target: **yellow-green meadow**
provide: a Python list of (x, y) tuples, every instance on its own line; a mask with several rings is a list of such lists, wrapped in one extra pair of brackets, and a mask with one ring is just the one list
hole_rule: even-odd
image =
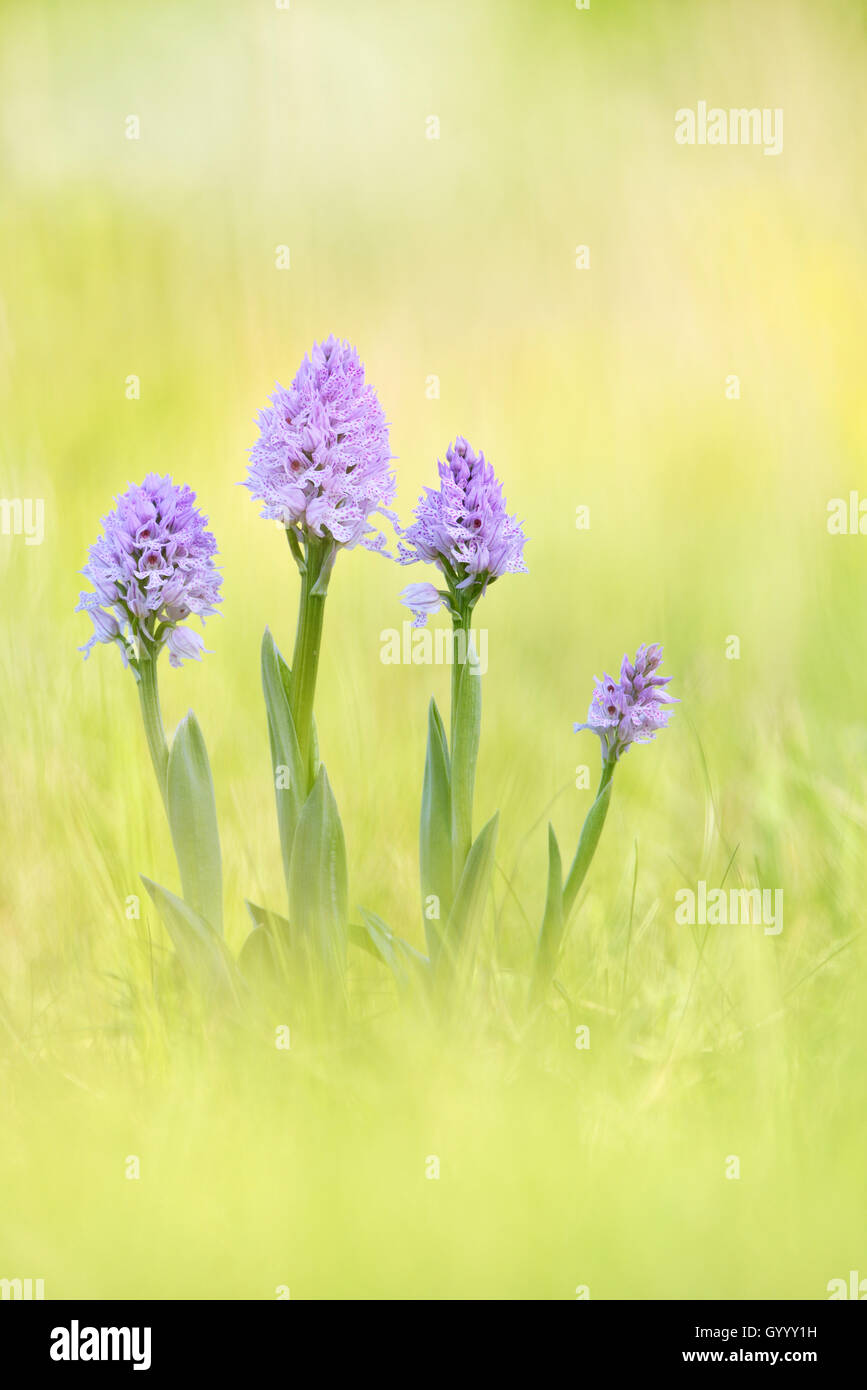
[[(151, 4), (7, 0), (0, 11), (0, 702), (3, 730), (0, 788), (0, 1278), (42, 1277), (47, 1298), (381, 1299), (828, 1298), (828, 1282), (866, 1268), (864, 1182), (867, 1002), (863, 897), (867, 840), (867, 504), (863, 326), (867, 296), (863, 7), (849, 3), (494, 3)], [(110, 644), (79, 655), (93, 628), (77, 605), (87, 555), (116, 496), (154, 471), (191, 487), (217, 541), (223, 603), (204, 628), (205, 656), (159, 672), (168, 735), (192, 708), (208, 746), (222, 847), (224, 942), (236, 961), (252, 926), (245, 899), (284, 914), (286, 895), (260, 666), (263, 630), (291, 657), (300, 581), (281, 526), (240, 486), (268, 397), (330, 333), (355, 344), (386, 415), (403, 526), (458, 435), (486, 453), (526, 534), (526, 573), (503, 574), (473, 613), (486, 655), (473, 833), (500, 814), (474, 972), (456, 1000), (423, 1005), (350, 938), (346, 1015), (336, 1033), (308, 1027), (293, 982), (216, 1008), (183, 983), (167, 932), (139, 876), (181, 890), (132, 675)], [(351, 924), (371, 911), (420, 953), (426, 949), (419, 871), (419, 821), (430, 698), (449, 719), (450, 669), (436, 654), (441, 611), (419, 637), (399, 591), (438, 574), (356, 548), (340, 552), (330, 580), (315, 698), (318, 743), (345, 832)], [(599, 782), (600, 742), (584, 723), (595, 682), (644, 643), (662, 643), (676, 711), (666, 729), (619, 760), (606, 823), (541, 1008), (527, 1012), (527, 990), (546, 897), (548, 821), (568, 867)]]

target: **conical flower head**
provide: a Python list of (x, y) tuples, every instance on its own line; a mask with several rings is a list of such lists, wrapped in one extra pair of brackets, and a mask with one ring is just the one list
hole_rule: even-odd
[(597, 678), (586, 723), (575, 724), (575, 731), (591, 729), (599, 735), (602, 745), (603, 761), (618, 760), (632, 744), (650, 742), (658, 731), (666, 726), (673, 712), (665, 707), (666, 703), (678, 702), (664, 690), (671, 678), (658, 675), (664, 649), (658, 644), (640, 646), (633, 662), (624, 654), (619, 680), (606, 674), (601, 680)]
[(415, 521), (404, 531), (399, 556), (402, 563), (413, 563), (420, 560), (438, 565), (454, 591), (469, 591), (472, 602), (484, 592), (488, 584), (506, 573), (527, 572), (523, 551), (526, 540), (521, 523), (507, 512), (501, 485), (483, 453), (474, 450), (465, 438), (460, 437), (448, 448), (445, 462), (438, 461), (439, 490), (426, 488), (415, 510)]
[(153, 650), (168, 640), (172, 665), (181, 665), (183, 657), (200, 656), (202, 648), (200, 635), (177, 625), (193, 614), (203, 619), (217, 610), (221, 577), (215, 567), (216, 541), (207, 527), (207, 518), (195, 507), (196, 495), (189, 487), (152, 473), (139, 485), (131, 485), (116, 501), (116, 508), (103, 519), (103, 533), (89, 550), (89, 560), (83, 571), (96, 592), (81, 594), (77, 609), (89, 612), (95, 632), (82, 649), (86, 657), (95, 642), (117, 642), (125, 660), (136, 659), (142, 641)]
[(331, 336), (305, 357), (288, 390), (277, 384), (268, 404), (258, 415), (259, 437), (251, 449), (246, 488), (263, 504), (261, 516), (349, 547), (361, 544), (371, 550), (385, 549), (384, 535), (375, 533), (369, 518), (392, 502), (395, 489), (386, 419), (374, 388), (365, 381), (365, 370), (354, 347)]

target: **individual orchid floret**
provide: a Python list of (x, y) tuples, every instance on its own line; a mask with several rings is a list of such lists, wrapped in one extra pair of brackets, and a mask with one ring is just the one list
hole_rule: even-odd
[(436, 589), (433, 584), (424, 582), (407, 585), (401, 592), (399, 596), (404, 605), (411, 609), (414, 615), (414, 627), (420, 627), (425, 625), (428, 617), (443, 607), (448, 605), (448, 595)]
[(179, 626), (171, 629), (168, 634), (167, 641), (170, 665), (177, 667), (181, 666), (184, 660), (195, 660), (200, 661), (203, 653), (207, 650), (204, 646), (204, 640), (200, 633), (190, 628)]
[(426, 488), (415, 510), (415, 521), (403, 532), (398, 557), (405, 564), (421, 561), (435, 564), (444, 573), (454, 607), (468, 612), (490, 584), (505, 573), (526, 572), (523, 550), (526, 540), (520, 521), (508, 515), (501, 486), (491, 465), (486, 462), (483, 453), (476, 453), (464, 437), (460, 437), (447, 449), (446, 462), (438, 462), (440, 490)]
[(83, 571), (95, 591), (81, 594), (77, 609), (89, 612), (95, 632), (82, 649), (86, 658), (95, 642), (117, 644), (124, 660), (137, 670), (143, 656), (154, 660), (165, 643), (169, 646), (171, 664), (180, 665), (187, 658), (199, 659), (204, 648), (200, 634), (178, 625), (193, 614), (203, 619), (217, 611), (221, 578), (215, 567), (216, 540), (207, 529), (207, 519), (195, 506), (196, 495), (188, 486), (175, 485), (170, 478), (150, 473), (141, 485), (131, 485), (117, 500), (116, 509), (103, 519), (103, 533), (89, 550), (89, 560)]
[(673, 712), (664, 705), (677, 701), (663, 689), (672, 678), (658, 675), (663, 649), (658, 643), (639, 647), (634, 663), (624, 654), (618, 681), (606, 674), (602, 680), (597, 679), (586, 723), (575, 723), (574, 730), (591, 729), (600, 736), (604, 764), (616, 762), (633, 743), (649, 743), (660, 729), (665, 728)]
[(295, 541), (303, 541), (307, 534), (350, 548), (359, 544), (371, 550), (384, 550), (387, 540), (371, 525), (372, 514), (385, 512), (395, 493), (387, 422), (374, 388), (365, 381), (365, 369), (352, 345), (332, 335), (305, 357), (288, 390), (278, 384), (267, 405), (258, 416), (260, 436), (252, 448), (245, 487), (263, 504), (261, 516), (281, 522)]

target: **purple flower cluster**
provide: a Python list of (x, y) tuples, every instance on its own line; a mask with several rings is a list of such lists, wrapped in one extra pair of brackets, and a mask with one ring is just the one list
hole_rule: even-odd
[(385, 538), (380, 532), (371, 537), (370, 514), (382, 510), (394, 498), (395, 478), (388, 466), (391, 457), (387, 422), (374, 388), (365, 382), (365, 370), (354, 347), (332, 335), (304, 359), (288, 391), (279, 384), (257, 419), (261, 435), (253, 447), (245, 487), (264, 504), (261, 516), (282, 522), (287, 528), (305, 529), (320, 538), (327, 534), (340, 544), (351, 548), (359, 543), (371, 550), (384, 550)]
[(662, 661), (663, 648), (658, 644), (640, 646), (633, 664), (624, 655), (618, 682), (607, 675), (601, 680), (597, 679), (586, 723), (574, 725), (575, 730), (592, 729), (601, 738), (604, 762), (619, 759), (633, 743), (649, 743), (658, 731), (666, 726), (673, 712), (664, 707), (664, 702), (678, 702), (662, 688), (672, 679), (657, 674)]
[[(464, 437), (460, 437), (447, 449), (446, 462), (438, 462), (440, 490), (426, 488), (415, 510), (416, 521), (402, 533), (404, 542), (399, 547), (399, 560), (405, 564), (423, 561), (436, 564), (446, 576), (450, 588), (457, 593), (468, 590), (471, 603), (484, 593), (488, 584), (504, 574), (528, 570), (522, 554), (526, 539), (520, 521), (508, 515), (501, 486), (491, 465), (486, 462), (483, 453), (476, 453)], [(426, 610), (415, 604), (418, 621), (424, 622), (437, 591), (430, 585), (413, 585), (404, 591), (405, 601), (413, 608), (412, 597), (423, 598), (421, 591), (428, 591)]]
[(169, 646), (171, 665), (180, 666), (184, 659), (200, 659), (204, 647), (200, 633), (178, 625), (193, 613), (202, 619), (216, 611), (221, 580), (213, 562), (217, 543), (207, 528), (207, 519), (195, 506), (196, 495), (188, 486), (175, 486), (170, 478), (149, 474), (141, 485), (131, 485), (117, 500), (117, 508), (102, 520), (104, 532), (89, 550), (89, 561), (83, 571), (96, 592), (81, 594), (77, 609), (89, 612), (95, 632), (82, 649), (86, 658), (94, 642), (117, 642), (126, 663), (140, 656), (143, 642), (154, 656), (164, 642)]

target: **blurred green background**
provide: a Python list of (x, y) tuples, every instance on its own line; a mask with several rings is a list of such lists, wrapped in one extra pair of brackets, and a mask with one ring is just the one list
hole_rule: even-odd
[[(867, 1006), (862, 929), (867, 802), (863, 601), (867, 539), (827, 533), (827, 501), (865, 486), (865, 9), (860, 3), (568, 3), (236, 3), (5, 3), (0, 10), (0, 495), (45, 500), (45, 543), (0, 535), (3, 871), (0, 875), (0, 1277), (44, 1277), (47, 1296), (271, 1298), (282, 1284), (297, 1298), (573, 1298), (581, 1285), (594, 1297), (826, 1297), (827, 1280), (867, 1268), (863, 1179)], [(219, 542), (225, 595), (204, 662), (161, 676), (169, 728), (193, 705), (208, 741), (222, 829), (229, 943), (244, 940), (244, 896), (281, 907), (282, 883), (257, 655), (264, 625), (291, 651), (298, 583), (282, 538), (240, 488), (258, 407), (329, 331), (356, 342), (390, 421), (403, 519), (457, 432), (487, 452), (528, 535), (528, 575), (504, 578), (476, 613), (490, 634), (476, 822), (503, 811), (487, 964), (466, 1017), (434, 1032), (401, 1013), (376, 963), (353, 959), (358, 1034), (343, 1057), (272, 1045), (278, 1017), (255, 1017), (233, 1034), (159, 1011), (150, 984), (168, 943), (153, 912), (124, 915), (141, 871), (176, 887), (171, 845), (147, 756), (132, 679), (107, 647), (80, 661), (90, 623), (74, 611), (87, 551), (115, 494), (153, 469), (193, 485)], [(430, 575), (355, 551), (341, 557), (331, 586), (318, 698), (320, 741), (347, 832), (352, 896), (420, 946), (416, 852), (427, 699), (447, 704), (448, 672), (380, 662), (381, 632), (404, 622), (399, 588)], [(593, 791), (575, 788), (578, 765), (597, 775), (598, 742), (571, 729), (586, 713), (594, 677), (644, 641), (663, 641), (679, 709), (669, 732), (626, 758), (548, 1012), (528, 1033), (514, 1009), (543, 905), (547, 817), (569, 856)], [(784, 889), (785, 929), (677, 927), (674, 893), (703, 879), (716, 883)], [(784, 109), (784, 150), (677, 145), (673, 112), (698, 103)], [(575, 1049), (576, 1025), (591, 1026), (590, 1050)], [(141, 1179), (124, 1178), (128, 1154), (141, 1157)]]

